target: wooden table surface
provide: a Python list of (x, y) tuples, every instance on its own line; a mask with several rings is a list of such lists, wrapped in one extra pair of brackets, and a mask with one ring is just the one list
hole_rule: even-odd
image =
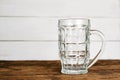
[(61, 69), (60, 62), (61, 61), (0, 61), (0, 80), (120, 80), (120, 60), (99, 60), (95, 65), (90, 68), (88, 73), (87, 74), (79, 75), (69, 75), (61, 74), (60, 69)]

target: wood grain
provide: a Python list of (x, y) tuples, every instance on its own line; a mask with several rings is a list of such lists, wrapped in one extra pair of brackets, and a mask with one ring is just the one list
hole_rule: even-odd
[(99, 60), (94, 66), (90, 68), (88, 73), (83, 75), (69, 75), (61, 74), (60, 69), (61, 69), (60, 62), (61, 61), (0, 61), (0, 80), (120, 80), (120, 60)]

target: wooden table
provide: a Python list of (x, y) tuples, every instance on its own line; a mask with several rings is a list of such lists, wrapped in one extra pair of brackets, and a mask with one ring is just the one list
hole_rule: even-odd
[(61, 74), (60, 69), (61, 69), (60, 62), (58, 61), (0, 61), (0, 80), (120, 80), (120, 60), (99, 60), (96, 64), (89, 69), (89, 73), (82, 75), (69, 75)]

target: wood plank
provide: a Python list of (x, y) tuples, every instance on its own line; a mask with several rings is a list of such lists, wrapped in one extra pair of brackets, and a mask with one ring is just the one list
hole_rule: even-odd
[[(31, 17), (33, 18), (29, 17), (0, 17), (0, 40), (58, 40), (58, 19), (61, 19), (59, 18), (53, 18)], [(120, 18), (115, 18), (117, 19), (113, 18), (90, 18), (91, 20), (91, 29), (96, 29), (100, 30), (105, 34), (106, 40), (120, 40), (120, 35), (119, 37), (120, 31), (119, 27), (120, 23)], [(95, 39), (98, 40), (98, 38)], [(63, 17), (66, 18), (68, 17)]]
[(60, 61), (0, 61), (0, 79), (3, 80), (119, 80), (120, 78), (120, 60), (99, 60), (95, 65), (90, 68), (88, 73), (83, 75), (66, 75), (61, 73), (60, 70), (61, 70)]
[(1, 0), (0, 3), (0, 16), (76, 16), (76, 17), (80, 16), (89, 17), (87, 16), (94, 17), (120, 17), (119, 12), (120, 14), (120, 7), (119, 2), (120, 4), (119, 0), (89, 0), (91, 1), (87, 0), (57, 0), (27, 0)]
[[(59, 60), (58, 44), (58, 42), (0, 42), (0, 60)], [(120, 59), (120, 42), (106, 42), (105, 50), (104, 51), (101, 57), (99, 58), (102, 59)], [(98, 51), (100, 47), (100, 43), (98, 42), (91, 42), (90, 50), (90, 54), (91, 58), (95, 56)]]

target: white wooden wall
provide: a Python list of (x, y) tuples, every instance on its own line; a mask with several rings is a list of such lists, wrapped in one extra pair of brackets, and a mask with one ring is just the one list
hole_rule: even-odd
[[(105, 34), (106, 38), (106, 45), (105, 50), (102, 56), (101, 55), (101, 59), (120, 59), (120, 0), (0, 0), (0, 60), (50, 60), (59, 59), (58, 54), (58, 46), (57, 42), (58, 36), (57, 20), (63, 18), (87, 18), (91, 19), (91, 28), (100, 30)], [(91, 56), (94, 56), (98, 49), (95, 48), (99, 47), (99, 41), (97, 40), (92, 41)]]

